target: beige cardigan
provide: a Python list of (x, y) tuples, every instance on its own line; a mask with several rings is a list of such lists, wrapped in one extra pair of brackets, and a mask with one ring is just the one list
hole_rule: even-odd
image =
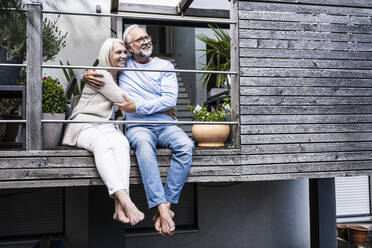
[[(122, 95), (124, 92), (116, 83), (109, 72), (105, 70), (98, 70), (96, 71), (105, 75), (103, 79), (105, 83), (104, 86), (99, 89), (94, 88), (88, 84), (85, 85), (83, 90), (79, 101), (77, 105), (74, 109), (69, 119), (70, 120), (108, 120), (111, 118), (114, 106), (112, 102), (124, 102)], [(62, 143), (65, 145), (76, 146), (78, 136), (82, 128), (87, 123), (70, 123), (66, 128), (64, 136)]]

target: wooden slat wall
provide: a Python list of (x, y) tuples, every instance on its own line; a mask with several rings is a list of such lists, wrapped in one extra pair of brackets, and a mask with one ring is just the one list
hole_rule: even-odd
[(250, 180), (281, 179), (307, 177), (330, 177), (371, 173), (372, 165), (372, 24), (372, 0), (272, 0), (268, 1), (256, 0), (254, 1), (239, 1), (240, 77), (240, 97), (242, 160), (242, 181)]

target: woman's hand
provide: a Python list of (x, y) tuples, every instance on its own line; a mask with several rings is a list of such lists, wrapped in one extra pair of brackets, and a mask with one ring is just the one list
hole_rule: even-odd
[(98, 89), (104, 86), (104, 82), (101, 78), (105, 77), (104, 76), (103, 74), (96, 72), (93, 70), (88, 70), (83, 73), (83, 79), (91, 86)]

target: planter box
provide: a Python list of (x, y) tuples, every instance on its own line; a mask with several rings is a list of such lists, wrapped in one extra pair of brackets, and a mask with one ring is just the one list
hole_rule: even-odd
[[(42, 133), (43, 149), (53, 149), (57, 147), (59, 142), (63, 125), (63, 123), (44, 123), (42, 126)], [(55, 113), (54, 114), (48, 113), (42, 113), (42, 119), (49, 120), (64, 120), (65, 118), (65, 114)]]

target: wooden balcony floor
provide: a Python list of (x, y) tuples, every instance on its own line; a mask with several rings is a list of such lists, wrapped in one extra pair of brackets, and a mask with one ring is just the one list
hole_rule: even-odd
[[(27, 151), (0, 151), (0, 188), (18, 188), (41, 187), (80, 186), (93, 185), (101, 185), (102, 183), (94, 163), (94, 159), (91, 153), (84, 150), (75, 149), (71, 150), (61, 149), (57, 150)], [(216, 182), (237, 181), (241, 181), (241, 160), (240, 149), (195, 149), (192, 166), (187, 182)], [(159, 169), (164, 182), (172, 154), (169, 149), (158, 149), (157, 154)], [(142, 182), (135, 157), (133, 151), (131, 151), (131, 184), (137, 184)]]
[[(319, 178), (364, 175), (372, 175), (372, 167), (370, 161), (347, 161), (341, 156), (336, 157), (338, 161), (308, 162), (286, 162), (279, 159), (285, 155), (279, 154), (271, 154), (259, 155), (242, 153), (241, 149), (224, 148), (220, 149), (211, 148), (207, 149), (195, 148), (192, 165), (187, 182), (237, 182), (271, 180), (281, 180), (305, 178)], [(31, 151), (15, 150), (0, 151), (0, 188), (60, 187), (69, 186), (101, 185), (102, 182), (94, 164), (94, 159), (91, 153), (84, 150), (74, 149), (68, 149), (64, 148), (54, 150)], [(157, 149), (157, 156), (161, 177), (165, 180), (170, 163), (172, 152), (168, 149)], [(135, 156), (131, 150), (131, 184), (137, 184), (142, 183)]]

